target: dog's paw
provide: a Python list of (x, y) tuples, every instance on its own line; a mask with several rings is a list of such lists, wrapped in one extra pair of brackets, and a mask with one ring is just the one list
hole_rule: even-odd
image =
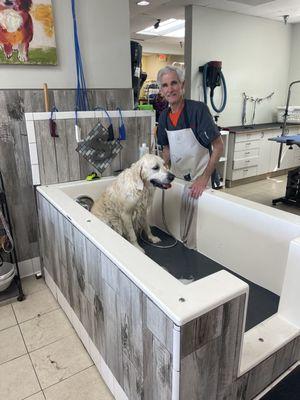
[(153, 235), (149, 235), (148, 237), (149, 241), (153, 243), (157, 243), (161, 242), (161, 239), (158, 237)]

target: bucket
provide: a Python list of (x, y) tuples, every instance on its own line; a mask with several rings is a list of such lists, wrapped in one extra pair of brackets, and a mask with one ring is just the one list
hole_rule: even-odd
[(15, 275), (15, 268), (13, 264), (6, 262), (4, 262), (2, 266), (0, 268), (0, 292), (5, 290), (6, 289), (10, 286), (11, 282)]

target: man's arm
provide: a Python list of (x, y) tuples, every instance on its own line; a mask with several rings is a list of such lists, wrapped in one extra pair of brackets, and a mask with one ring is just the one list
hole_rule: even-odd
[(209, 180), (223, 152), (224, 146), (221, 136), (218, 136), (212, 143), (212, 152), (209, 161), (205, 170), (201, 176), (196, 179), (190, 187), (190, 193), (192, 197), (197, 199), (200, 195), (201, 196), (206, 187)]

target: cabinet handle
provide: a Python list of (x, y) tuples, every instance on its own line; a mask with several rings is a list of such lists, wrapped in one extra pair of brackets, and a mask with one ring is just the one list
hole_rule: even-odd
[(247, 146), (251, 145), (251, 143), (247, 142), (249, 143), (244, 144)]
[(248, 169), (243, 169), (243, 172), (248, 172)]
[(250, 154), (250, 152), (245, 152), (245, 156), (246, 155)]
[(246, 163), (249, 163), (251, 161), (249, 160), (245, 160)]

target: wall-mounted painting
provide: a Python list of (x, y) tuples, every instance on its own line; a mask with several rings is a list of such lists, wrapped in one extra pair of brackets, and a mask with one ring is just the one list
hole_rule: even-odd
[(52, 6), (51, 0), (0, 0), (0, 63), (5, 64), (24, 64), (57, 65), (56, 47)]

